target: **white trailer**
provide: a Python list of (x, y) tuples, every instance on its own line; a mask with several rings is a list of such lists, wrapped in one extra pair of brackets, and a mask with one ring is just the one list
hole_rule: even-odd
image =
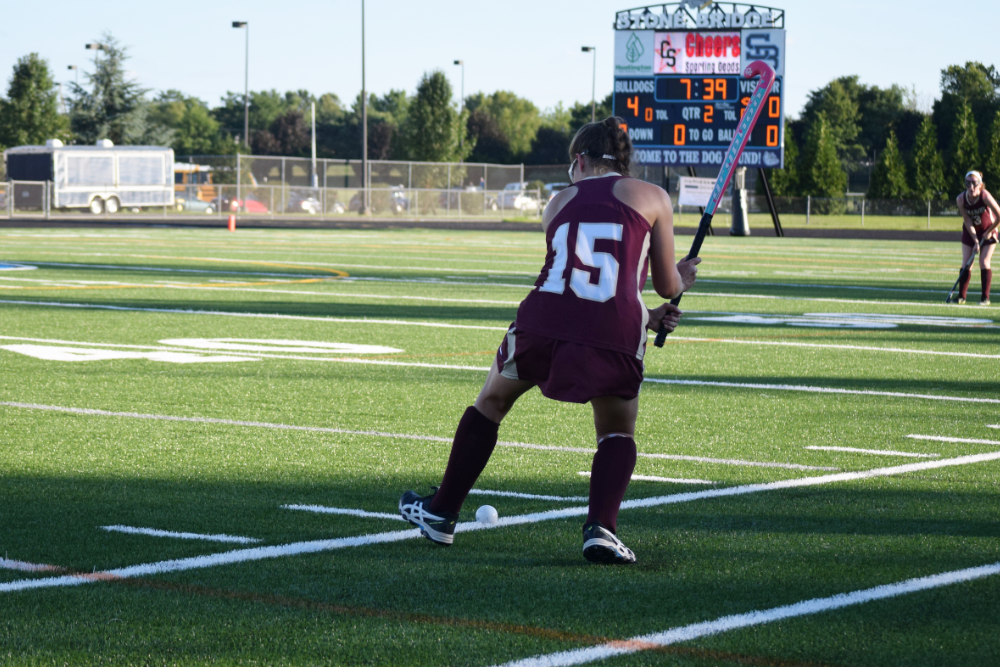
[(122, 208), (174, 206), (173, 168), (174, 154), (172, 148), (149, 146), (114, 146), (110, 140), (103, 139), (92, 146), (64, 146), (60, 140), (49, 140), (45, 146), (22, 146), (8, 149), (3, 153), (8, 181), (50, 182), (51, 207), (55, 209), (86, 208), (95, 214), (117, 212)]

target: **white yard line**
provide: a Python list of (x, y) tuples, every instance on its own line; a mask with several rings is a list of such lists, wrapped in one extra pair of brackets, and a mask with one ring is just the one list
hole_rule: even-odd
[(751, 345), (789, 347), (880, 352), (940, 356), (985, 359), (1000, 359), (1000, 354), (986, 354), (963, 352), (924, 350), (918, 349), (852, 345), (807, 343), (788, 341), (767, 341), (744, 339), (671, 336), (669, 340), (676, 340)]
[[(16, 402), (0, 402), (0, 406), (95, 416), (216, 424), (338, 434), (357, 435), (452, 443), (453, 437), (393, 433), (369, 430), (355, 430), (327, 427), (300, 426), (276, 423), (233, 420), (203, 417), (188, 417), (129, 412), (117, 412), (94, 409), (80, 408)], [(759, 462), (701, 457), (639, 452), (639, 457), (756, 467), (781, 468), (800, 470), (838, 470), (833, 468), (773, 462)], [(561, 451), (593, 455), (596, 450), (588, 448), (579, 448), (511, 442), (497, 442), (498, 446), (550, 451)]]
[[(40, 262), (31, 262), (39, 266), (49, 266), (71, 268), (120, 270), (137, 271), (147, 271), (165, 273), (181, 273), (227, 275), (248, 276), (287, 277), (296, 278), (333, 278), (332, 274), (306, 274), (267, 272), (234, 271), (203, 269), (191, 269), (126, 265), (110, 265)], [(238, 262), (241, 260), (233, 260)]]
[(281, 319), (342, 323), (381, 324), (399, 326), (422, 326), (426, 327), (500, 331), (508, 331), (508, 326), (501, 327), (451, 324), (445, 323), (356, 318), (315, 317), (294, 315), (195, 310), (191, 309), (149, 308), (93, 304), (86, 304), (59, 302), (48, 302), (13, 300), (0, 300), (2, 304), (72, 308), (135, 312), (172, 313), (190, 315), (206, 315), (250, 318)]
[(210, 541), (216, 542), (245, 544), (260, 543), (261, 539), (221, 534), (204, 534), (185, 532), (175, 532), (156, 529), (118, 525), (101, 526), (102, 530), (112, 532), (178, 539)]
[(992, 398), (959, 397), (953, 396), (867, 390), (854, 390), (838, 388), (795, 385), (789, 385), (723, 382), (692, 380), (645, 378), (645, 382), (670, 385), (705, 386), (762, 390), (802, 392), (813, 393), (891, 397), (896, 398), (914, 398), (928, 400), (996, 404), (1000, 403), (1000, 399)]
[(567, 667), (670, 645), (726, 632), (793, 618), (801, 617), (971, 581), (1000, 574), (1000, 563), (987, 565), (910, 579), (900, 582), (800, 602), (764, 610), (726, 616), (714, 620), (678, 627), (662, 632), (637, 636), (624, 640), (613, 641), (597, 646), (553, 653), (504, 663), (502, 667)]
[[(421, 532), (417, 529), (324, 540), (319, 540), (237, 550), (201, 556), (143, 564), (88, 574), (73, 575), (0, 583), (0, 593), (33, 589), (79, 585), (87, 583), (198, 569), (363, 546), (395, 542), (418, 538)], [(730, 497), (794, 488), (807, 487), (903, 474), (912, 472), (1000, 460), (1000, 452), (987, 453), (857, 472), (836, 474), (692, 492), (625, 501), (621, 506), (622, 510), (669, 505), (713, 498)], [(585, 505), (501, 518), (495, 525), (476, 522), (461, 522), (456, 527), (456, 532), (468, 532), (524, 525), (586, 515), (589, 507)]]
[(912, 434), (905, 437), (918, 440), (924, 440), (951, 443), (973, 444), (1000, 445), (1000, 441), (993, 440), (979, 439), (958, 438), (941, 436)]
[[(954, 310), (955, 304), (928, 302), (920, 302), (892, 301), (868, 299), (849, 299), (814, 297), (770, 295), (715, 292), (686, 292), (685, 296), (694, 297), (756, 299), (787, 301), (825, 302), (830, 303), (874, 305), (887, 306), (903, 306), (943, 308)], [(653, 294), (652, 290), (647, 290), (643, 293)]]
[(540, 494), (534, 494), (506, 491), (473, 489), (469, 493), (473, 495), (516, 498), (518, 499), (541, 500), (561, 502), (586, 502), (590, 500), (587, 496), (560, 496)]
[(939, 294), (944, 290), (915, 289), (840, 285), (831, 285), (810, 283), (806, 284), (750, 281), (736, 281), (712, 279), (700, 279), (699, 283), (738, 285), (752, 287), (764, 286), (773, 287), (784, 287), (830, 289), (860, 291), (871, 291)]
[[(640, 481), (659, 482), (681, 484), (710, 485), (716, 484), (716, 482), (706, 480), (679, 478), (670, 478), (657, 476), (639, 475), (634, 474), (630, 477), (632, 481)], [(591, 472), (587, 471), (582, 471), (577, 474), (586, 477), (591, 477)]]
[(286, 504), (281, 506), (282, 509), (294, 510), (325, 514), (346, 515), (367, 518), (375, 518), (405, 521), (401, 515), (388, 513), (377, 512), (373, 512), (357, 509), (342, 508), (314, 505)]
[(896, 451), (890, 450), (879, 450), (831, 446), (807, 446), (803, 449), (822, 451), (830, 451), (854, 453), (917, 458), (933, 458), (940, 457), (940, 454), (932, 453), (928, 454)]
[(4, 558), (0, 558), (0, 569), (29, 572), (56, 572), (61, 571), (64, 569), (53, 565), (32, 563)]

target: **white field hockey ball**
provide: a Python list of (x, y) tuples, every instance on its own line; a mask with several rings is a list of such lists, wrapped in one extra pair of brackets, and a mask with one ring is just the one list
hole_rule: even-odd
[(499, 519), (497, 510), (493, 507), (489, 505), (483, 505), (476, 511), (476, 519), (481, 523), (490, 525), (494, 525), (498, 523)]

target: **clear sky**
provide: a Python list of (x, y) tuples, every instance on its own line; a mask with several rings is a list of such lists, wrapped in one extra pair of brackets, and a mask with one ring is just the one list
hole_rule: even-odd
[[(250, 22), (250, 89), (307, 90), (317, 94), (331, 91), (349, 103), (361, 88), (360, 0), (241, 0), (213, 0), (203, 3), (167, 3), (144, 0), (50, 0), (46, 2), (6, 3), (0, 28), (0, 78), (6, 79), (18, 57), (35, 51), (48, 60), (58, 80), (72, 81), (68, 65), (92, 68), (92, 53), (83, 47), (109, 30), (132, 53), (128, 66), (135, 79), (152, 90), (175, 88), (216, 105), (227, 90), (243, 92), (244, 32), (230, 27), (233, 19)], [(437, 67), (447, 72), (459, 96), (460, 68), (452, 64), (455, 59), (465, 60), (465, 93), (504, 89), (531, 100), (542, 109), (591, 100), (592, 55), (580, 52), (581, 45), (597, 46), (596, 87), (598, 99), (612, 91), (613, 20), (616, 11), (643, 5), (627, 1), (578, 0), (574, 2), (511, 0), (504, 2), (366, 0), (367, 89), (378, 94), (394, 88), (413, 92), (422, 74)], [(787, 108), (793, 115), (800, 111), (808, 93), (840, 75), (857, 74), (865, 84), (914, 86), (925, 108), (938, 94), (941, 68), (972, 59), (998, 65), (1000, 50), (1000, 1), (984, 0), (956, 6), (928, 0), (864, 2), (860, 0), (772, 0), (787, 12), (788, 54), (786, 81)]]

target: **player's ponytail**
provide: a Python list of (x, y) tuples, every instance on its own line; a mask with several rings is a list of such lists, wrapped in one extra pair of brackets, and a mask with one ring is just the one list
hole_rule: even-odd
[(630, 139), (624, 128), (624, 120), (618, 117), (608, 117), (602, 121), (587, 124), (580, 128), (572, 140), (569, 149), (569, 157), (572, 161), (577, 154), (584, 154), (594, 162), (596, 167), (602, 167), (626, 176), (631, 176), (633, 147)]

